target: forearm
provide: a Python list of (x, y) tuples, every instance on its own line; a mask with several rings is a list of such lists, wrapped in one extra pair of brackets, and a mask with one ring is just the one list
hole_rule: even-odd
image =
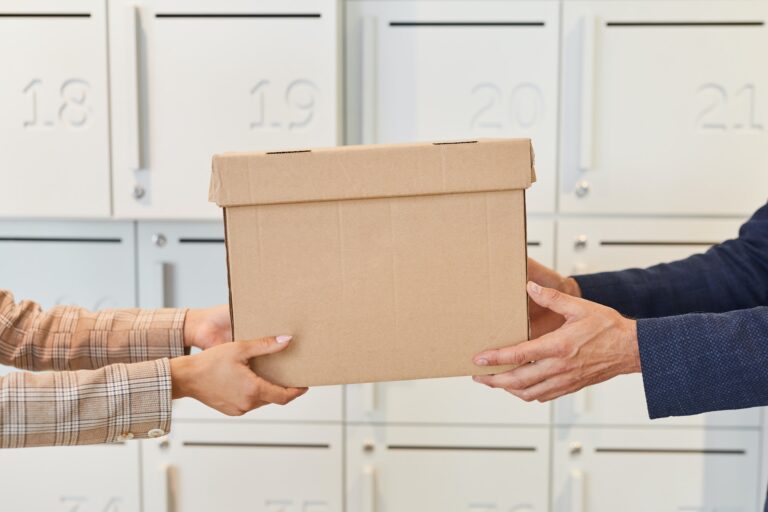
[(94, 312), (72, 306), (59, 306), (44, 312), (36, 303), (26, 301), (16, 304), (11, 293), (0, 291), (0, 363), (28, 370), (70, 370), (99, 368), (114, 363), (131, 363), (179, 356), (184, 353), (184, 332), (185, 310), (175, 309), (143, 310), (139, 309), (119, 309)]
[(646, 269), (632, 269), (624, 271), (601, 273), (575, 277), (585, 298), (614, 308), (626, 315), (636, 318), (648, 318), (677, 315), (695, 312), (722, 312), (759, 306), (768, 303), (768, 215), (768, 205), (758, 210), (740, 230), (738, 239), (728, 241), (713, 247), (704, 254), (695, 255), (680, 261), (652, 266)]
[(642, 371), (649, 414), (651, 418), (696, 414), (716, 410), (725, 410), (768, 405), (768, 306), (717, 314), (707, 313), (639, 320), (637, 326)]
[(72, 372), (54, 372), (37, 374), (25, 372), (12, 373), (0, 379), (0, 448), (108, 443), (132, 439), (162, 436), (171, 429), (171, 379), (169, 359), (131, 364), (115, 364), (98, 369)]

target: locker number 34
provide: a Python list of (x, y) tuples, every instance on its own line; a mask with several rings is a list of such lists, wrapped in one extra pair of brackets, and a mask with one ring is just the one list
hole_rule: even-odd
[(23, 124), (24, 129), (50, 129), (60, 125), (71, 128), (81, 128), (87, 126), (92, 110), (88, 104), (88, 97), (90, 86), (85, 80), (74, 78), (66, 80), (59, 84), (52, 84), (41, 79), (37, 78), (32, 80), (23, 88), (22, 92), (28, 104), (28, 115)]

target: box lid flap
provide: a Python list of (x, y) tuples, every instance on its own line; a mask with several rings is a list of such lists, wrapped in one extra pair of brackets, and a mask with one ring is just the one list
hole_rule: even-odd
[(299, 151), (232, 153), (214, 155), (209, 200), (225, 207), (236, 206), (439, 194), (506, 190), (528, 188), (535, 179), (532, 147), (529, 139), (483, 139), (474, 141), (365, 146), (350, 146)]

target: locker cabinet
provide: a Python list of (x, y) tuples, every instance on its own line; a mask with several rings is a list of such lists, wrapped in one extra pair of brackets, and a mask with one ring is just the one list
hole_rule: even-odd
[[(736, 236), (741, 220), (655, 219), (564, 219), (559, 222), (558, 264), (560, 272), (567, 274), (587, 273), (635, 267), (645, 267), (656, 263), (673, 261), (708, 249), (711, 245)], [(641, 424), (658, 426), (671, 425), (728, 426), (759, 426), (759, 409), (716, 412), (703, 415), (648, 421), (647, 412), (641, 374), (619, 377), (558, 400), (555, 405), (555, 422), (560, 423), (615, 425)]]
[(762, 1), (699, 1), (675, 0), (661, 2), (647, 1), (568, 1), (563, 3), (562, 68), (562, 128), (560, 160), (560, 211), (571, 213), (698, 214), (713, 215), (750, 213), (765, 202), (768, 178), (764, 170), (768, 162), (768, 140), (765, 129), (768, 122), (768, 104), (763, 96), (768, 86), (768, 68), (753, 62), (754, 49), (768, 45), (767, 4)]
[[(501, 390), (493, 390), (472, 381), (470, 377), (456, 377), (451, 378), (350, 385), (346, 387), (347, 420), (354, 422), (393, 423), (496, 424), (547, 424), (550, 418), (550, 406), (537, 403), (526, 403)], [(528, 254), (544, 264), (552, 266), (554, 258), (554, 221), (546, 219), (529, 219), (527, 224)]]
[(347, 431), (347, 510), (351, 512), (398, 512), (408, 510), (433, 512), (484, 512), (488, 511), (543, 512), (547, 510), (549, 444), (549, 428), (511, 428), (394, 427), (350, 426)]
[(553, 464), (553, 511), (558, 512), (638, 512), (670, 510), (685, 511), (750, 511), (762, 506), (762, 499), (758, 499), (758, 459), (759, 433), (755, 430), (701, 430), (679, 429), (664, 431), (641, 429), (602, 429), (556, 428), (555, 433)]
[(555, 1), (351, 1), (347, 3), (347, 143), (386, 143), (422, 140), (443, 140), (485, 137), (530, 137), (534, 141), (538, 182), (531, 189), (528, 205), (531, 212), (552, 212), (555, 205), (555, 168), (557, 111), (559, 4)]
[[(133, 224), (106, 222), (65, 222), (0, 221), (0, 287), (14, 292), (17, 302), (25, 298), (37, 301), (45, 308), (60, 304), (76, 304), (92, 309), (135, 306), (134, 233)], [(139, 443), (122, 444), (86, 447), (59, 447), (0, 450), (0, 468), (4, 468), (0, 485), (4, 510), (67, 510), (116, 512), (139, 510)], [(0, 367), (0, 375), (15, 370)], [(48, 475), (44, 485), (40, 485), (42, 475)]]
[(139, 218), (220, 218), (220, 210), (207, 199), (212, 154), (230, 151), (277, 150), (336, 145), (339, 140), (339, 52), (338, 19), (340, 12), (336, 0), (302, 0), (285, 3), (279, 0), (228, 0), (213, 2), (205, 0), (109, 0), (110, 58), (114, 202), (116, 216)]
[(554, 267), (555, 263), (555, 221), (547, 219), (533, 218), (529, 217), (527, 220), (527, 234), (528, 242), (527, 246), (528, 256), (534, 259), (540, 263), (549, 267)]
[(109, 120), (108, 116), (106, 0), (7, 0), (0, 4), (0, 113), (0, 148), (3, 184), (0, 188), (0, 216), (50, 217), (55, 216), (84, 217), (107, 217), (111, 214), (109, 172)]
[(164, 511), (209, 512), (213, 510), (273, 512), (341, 512), (343, 487), (342, 426), (270, 425), (220, 424), (215, 423), (176, 424), (172, 433), (167, 437), (143, 443), (144, 512)]
[[(228, 302), (227, 268), (223, 224), (219, 222), (147, 222), (138, 222), (139, 294), (141, 307), (205, 307)], [(340, 385), (315, 388), (286, 407), (268, 406), (240, 417), (227, 419), (248, 420), (285, 420), (342, 421), (342, 389)], [(224, 419), (228, 417), (192, 399), (188, 398), (174, 401), (174, 419)]]

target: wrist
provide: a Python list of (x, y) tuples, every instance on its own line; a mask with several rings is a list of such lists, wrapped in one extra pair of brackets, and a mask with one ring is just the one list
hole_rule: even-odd
[(639, 344), (637, 332), (637, 320), (625, 319), (626, 328), (625, 329), (625, 339), (627, 350), (627, 361), (625, 373), (637, 373), (641, 372), (641, 363), (639, 349)]
[(170, 364), (172, 391), (172, 399), (177, 399), (187, 397), (192, 397), (194, 394), (192, 389), (192, 385), (195, 381), (193, 376), (194, 372), (194, 363), (191, 356), (182, 356), (170, 360)]
[(186, 312), (183, 331), (184, 347), (187, 348), (197, 347), (196, 333), (198, 328), (199, 320), (199, 310), (190, 309)]
[(567, 277), (563, 279), (559, 290), (571, 296), (581, 298), (582, 294), (580, 286), (575, 278), (571, 277)]

